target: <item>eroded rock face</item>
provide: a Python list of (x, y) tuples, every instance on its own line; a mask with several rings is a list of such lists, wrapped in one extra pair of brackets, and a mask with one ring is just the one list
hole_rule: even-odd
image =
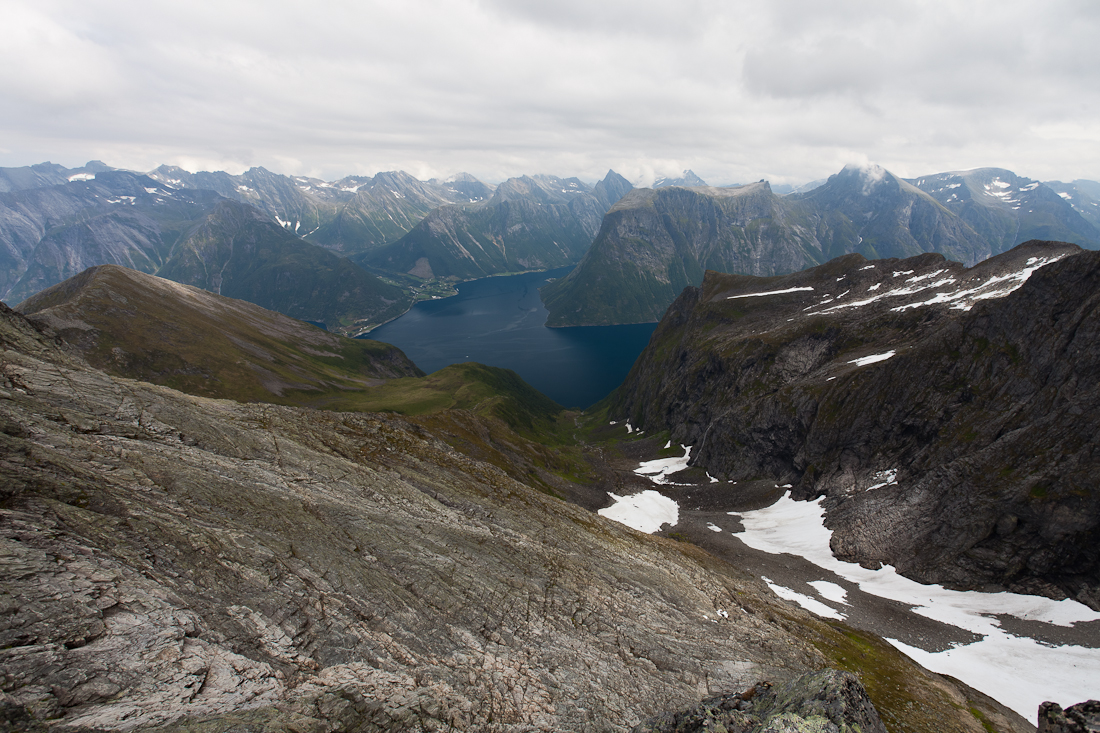
[[(302, 730), (624, 730), (656, 712), (742, 689), (757, 679), (785, 680), (826, 664), (812, 640), (814, 620), (776, 600), (756, 581), (686, 545), (651, 539), (516, 483), (496, 468), (462, 456), (421, 429), (395, 418), (203, 399), (93, 371), (50, 334), (4, 308), (0, 322), (0, 684), (6, 708), (32, 726), (109, 729), (178, 725), (178, 729)], [(730, 609), (731, 620), (714, 621), (717, 608)]]
[(1098, 465), (1092, 439), (1100, 430), (1100, 256), (1062, 243), (1029, 243), (969, 269), (935, 255), (869, 262), (854, 254), (785, 278), (766, 279), (710, 273), (701, 290), (688, 289), (672, 307), (615, 399), (610, 415), (652, 432), (671, 428), (673, 441), (694, 446), (691, 463), (731, 482), (760, 477), (793, 484), (796, 499), (825, 495), (834, 554), (850, 561), (891, 564), (915, 580), (1074, 598), (1100, 609), (1100, 497), (1094, 489)]
[(1095, 733), (1100, 730), (1100, 701), (1093, 700), (1070, 706), (1064, 710), (1055, 702), (1045, 702), (1039, 707), (1038, 724), (1038, 733)]
[(824, 670), (800, 676), (775, 690), (769, 683), (760, 683), (742, 693), (708, 699), (692, 709), (662, 716), (634, 728), (633, 733), (761, 733), (767, 732), (812, 733), (827, 731), (834, 733), (886, 733), (886, 729), (863, 687), (852, 674), (834, 670)]

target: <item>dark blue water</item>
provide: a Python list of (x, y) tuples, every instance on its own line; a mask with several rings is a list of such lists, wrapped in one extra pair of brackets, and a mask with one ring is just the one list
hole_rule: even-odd
[(457, 285), (459, 295), (444, 299), (420, 302), (403, 316), (371, 332), (368, 337), (398, 346), (425, 372), (430, 373), (451, 364), (471, 361), (515, 370), (527, 382), (563, 406), (587, 408), (619, 386), (650, 337), (656, 324), (590, 327), (545, 328), (546, 313), (537, 290), (553, 278), (565, 276), (573, 268), (567, 267), (547, 272), (488, 278)]

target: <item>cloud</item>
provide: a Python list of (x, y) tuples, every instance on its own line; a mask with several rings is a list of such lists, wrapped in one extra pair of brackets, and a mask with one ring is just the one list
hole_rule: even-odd
[(0, 153), (0, 163), (15, 166), (49, 158), (74, 165), (91, 156), (138, 170), (169, 162), (237, 170), (253, 165), (326, 177), (398, 168), (442, 175), (467, 170), (490, 181), (533, 171), (601, 178), (609, 167), (640, 178), (691, 169), (713, 184), (761, 179), (798, 183), (830, 174), (850, 160), (872, 159), (902, 176), (994, 164), (1037, 178), (1100, 178), (1100, 150), (1090, 144), (1100, 103), (1100, 16), (1089, 3), (1053, 0), (1042, 7), (1012, 1), (945, 5), (903, 0), (887, 4), (848, 0), (826, 4), (802, 0), (761, 3), (690, 0), (674, 4), (650, 1), (421, 0), (305, 3), (300, 0), (165, 3), (8, 0), (0, 46), (0, 132), (10, 152)]

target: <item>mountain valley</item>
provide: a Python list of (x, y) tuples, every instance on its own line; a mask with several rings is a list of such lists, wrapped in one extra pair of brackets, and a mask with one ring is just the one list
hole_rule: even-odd
[[(3, 382), (0, 389), (4, 593), (2, 709), (23, 730), (261, 730), (626, 729), (652, 716), (693, 705), (703, 696), (741, 693), (763, 678), (776, 685), (834, 664), (869, 681), (869, 696), (892, 729), (982, 731), (981, 719), (1001, 730), (1027, 730), (1026, 724), (993, 701), (957, 682), (926, 672), (874, 637), (838, 622), (825, 623), (777, 599), (758, 580), (686, 543), (648, 537), (532, 488), (474, 453), (504, 455), (482, 436), (504, 429), (496, 418), (445, 410), (421, 422), (375, 413), (334, 412), (206, 399), (91, 369), (53, 330), (0, 307)], [(229, 307), (215, 298), (202, 307)]]
[[(767, 182), (712, 188), (692, 173), (640, 190), (612, 171), (599, 183), (535, 174), (488, 186), (467, 175), (423, 183), (401, 172), (329, 182), (253, 169), (240, 176), (161, 168), (146, 177), (93, 162), (78, 170), (50, 164), (0, 171), (0, 222), (6, 291), (19, 312), (0, 306), (0, 558), (1, 712), (23, 731), (160, 730), (690, 730), (704, 718), (760, 732), (784, 715), (812, 718), (831, 699), (831, 725), (893, 731), (1031, 731), (1038, 691), (1089, 693), (1054, 667), (1079, 665), (1083, 680), (1100, 679), (1100, 502), (1095, 491), (1100, 259), (1089, 181), (1045, 184), (992, 168), (904, 180), (878, 167), (848, 167), (820, 185), (778, 196)], [(397, 347), (356, 336), (460, 281), (579, 262), (573, 272), (541, 289), (551, 325), (660, 322), (620, 389), (586, 411), (566, 410), (508, 370), (467, 361), (426, 375)]]

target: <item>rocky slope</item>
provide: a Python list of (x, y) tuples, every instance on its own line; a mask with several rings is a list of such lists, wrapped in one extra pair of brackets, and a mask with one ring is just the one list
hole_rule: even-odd
[(929, 196), (881, 168), (847, 168), (808, 193), (777, 197), (765, 181), (734, 188), (667, 188), (638, 190), (627, 195), (608, 213), (592, 247), (573, 273), (542, 290), (550, 326), (589, 325), (657, 321), (683, 287), (701, 283), (705, 269), (768, 276), (793, 272), (854, 251), (869, 257), (899, 257), (935, 250), (972, 264), (990, 255), (990, 246), (968, 225)]
[(1089, 223), (1100, 232), (1100, 182), (1078, 179), (1070, 183), (1064, 183), (1060, 181), (1048, 181), (1043, 184), (1055, 192), (1068, 203)]
[(942, 173), (911, 180), (913, 184), (930, 195), (965, 221), (988, 242), (994, 254), (1006, 251), (1016, 245), (1032, 239), (1068, 241), (1092, 249), (1100, 248), (1100, 229), (1085, 219), (1072, 202), (1059, 195), (1059, 191), (1046, 184), (1019, 176), (1010, 171), (997, 168), (981, 168), (968, 171)]
[(0, 297), (12, 304), (95, 265), (116, 264), (246, 300), (297, 318), (326, 323), (332, 328), (354, 333), (400, 315), (412, 303), (412, 297), (321, 247), (303, 241), (247, 205), (228, 200), (209, 190), (176, 189), (145, 176), (121, 171), (99, 172), (93, 179), (0, 194)]
[(787, 277), (766, 278), (708, 273), (702, 288), (688, 288), (673, 305), (611, 405), (611, 415), (647, 430), (671, 429), (675, 441), (694, 446), (691, 463), (729, 481), (756, 478), (794, 484), (795, 497), (825, 496), (835, 556), (863, 563), (888, 563), (914, 579), (972, 588), (1003, 588), (1077, 600), (1100, 609), (1100, 497), (1094, 490), (1097, 465), (1092, 443), (1100, 413), (1100, 255), (1064, 243), (1032, 242), (969, 269), (935, 254), (870, 262), (853, 254)]
[(159, 276), (200, 287), (225, 296), (245, 300), (299, 319), (323, 323), (331, 330), (355, 336), (400, 315), (412, 305), (413, 298), (398, 287), (385, 283), (345, 258), (321, 247), (307, 243), (273, 223), (252, 207), (223, 199), (199, 226), (174, 248), (170, 259), (156, 272)]
[(630, 189), (630, 184), (612, 170), (592, 189), (579, 180), (544, 176), (512, 178), (499, 185), (489, 200), (476, 205), (455, 205), (436, 208), (399, 241), (367, 253), (358, 260), (371, 267), (410, 274), (425, 279), (441, 278), (467, 280), (504, 272), (551, 269), (577, 262), (587, 250), (605, 212)]
[(779, 684), (836, 660), (865, 675), (891, 669), (891, 683), (878, 699), (902, 730), (982, 732), (965, 687), (925, 672), (895, 652), (884, 662), (875, 642), (840, 624), (825, 624), (777, 600), (757, 581), (688, 545), (647, 537), (531, 489), (491, 466), (458, 453), (425, 429), (396, 418), (204, 399), (94, 371), (52, 333), (0, 305), (0, 670), (0, 705), (8, 722), (22, 730), (147, 729), (190, 731), (623, 730), (661, 712), (741, 691), (763, 678)]
[(310, 404), (334, 394), (358, 392), (385, 379), (424, 375), (398, 348), (377, 341), (349, 339), (255, 305), (118, 266), (102, 264), (24, 300), (16, 308), (37, 323), (47, 325), (80, 351), (92, 365), (118, 375), (164, 385), (200, 396), (291, 404)]

